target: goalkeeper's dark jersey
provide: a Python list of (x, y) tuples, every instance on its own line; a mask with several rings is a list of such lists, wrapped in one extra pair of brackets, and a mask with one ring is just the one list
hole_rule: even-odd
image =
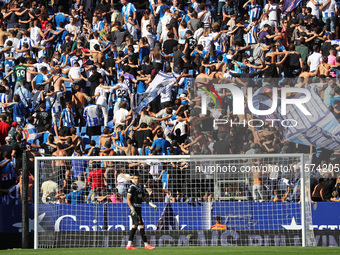
[(135, 184), (131, 184), (128, 190), (128, 194), (132, 195), (130, 200), (133, 206), (136, 207), (142, 207), (143, 197), (148, 195), (147, 191), (144, 189), (142, 185), (136, 186)]

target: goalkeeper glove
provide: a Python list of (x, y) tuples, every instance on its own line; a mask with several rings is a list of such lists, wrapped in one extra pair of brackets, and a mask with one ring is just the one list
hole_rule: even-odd
[(131, 206), (130, 209), (131, 215), (134, 216), (136, 215), (136, 212), (133, 206)]
[(158, 207), (154, 204), (151, 202), (148, 204), (157, 211), (158, 211)]

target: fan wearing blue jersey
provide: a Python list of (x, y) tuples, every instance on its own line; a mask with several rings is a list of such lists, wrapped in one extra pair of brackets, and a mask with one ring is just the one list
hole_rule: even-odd
[(35, 94), (37, 86), (43, 86), (42, 89), (44, 89), (44, 87), (47, 83), (48, 77), (47, 78), (48, 70), (46, 66), (42, 66), (40, 70), (41, 72), (41, 73), (34, 77), (32, 81), (31, 80), (32, 93)]
[[(6, 91), (5, 87), (1, 86), (0, 89), (0, 103), (4, 104), (8, 103), (8, 95), (5, 93)], [(7, 110), (4, 108), (6, 107), (0, 106), (0, 116), (2, 116), (4, 120), (6, 120), (8, 115)]]
[(244, 29), (247, 34), (246, 37), (246, 41), (247, 45), (254, 44), (256, 44), (258, 40), (258, 39), (257, 35), (258, 31), (259, 20), (257, 18), (253, 18), (253, 22), (249, 24), (247, 28)]
[(126, 0), (121, 0), (121, 4), (123, 5), (122, 9), (122, 13), (124, 17), (124, 22), (127, 23), (128, 23), (128, 18), (129, 16), (133, 16), (133, 19), (136, 20), (137, 16), (137, 11), (135, 7), (132, 3), (130, 3)]
[(101, 121), (102, 112), (99, 106), (94, 104), (93, 103), (93, 99), (91, 98), (89, 98), (89, 105), (85, 107), (83, 117), (85, 118), (87, 127), (87, 136), (88, 134), (91, 140), (91, 136), (100, 135), (101, 135), (101, 126), (100, 119)]
[(255, 18), (260, 19), (260, 18), (262, 14), (262, 7), (257, 2), (257, 0), (248, 0), (243, 6), (243, 8), (247, 10), (249, 15), (249, 22), (250, 24), (253, 20), (253, 18)]
[(66, 132), (68, 134), (70, 133), (70, 129), (72, 126), (73, 128), (75, 124), (74, 119), (76, 115), (75, 111), (72, 107), (71, 102), (67, 101), (66, 104), (66, 108), (62, 110), (61, 116), (59, 122), (59, 130), (61, 130), (63, 128)]
[(48, 100), (50, 105), (52, 117), (52, 121), (54, 128), (55, 133), (58, 137), (58, 125), (61, 115), (62, 110), (61, 99), (63, 96), (63, 92), (59, 91), (55, 91), (53, 86), (49, 87), (49, 93), (46, 93), (46, 97), (44, 93), (41, 93), (41, 101)]
[(165, 155), (166, 152), (168, 147), (171, 147), (171, 145), (169, 141), (165, 139), (164, 140), (164, 135), (163, 131), (158, 131), (157, 134), (157, 139), (154, 140), (152, 144), (150, 149), (153, 151), (158, 146), (162, 148), (162, 155)]
[(11, 187), (15, 184), (16, 176), (16, 175), (18, 172), (14, 165), (11, 161), (11, 155), (9, 152), (5, 151), (3, 154), (3, 158), (4, 158), (0, 163), (1, 184), (1, 186), (2, 189), (7, 189)]
[(22, 50), (23, 48), (23, 44), (25, 43), (29, 44), (28, 45), (29, 50), (32, 50), (35, 45), (34, 41), (30, 38), (30, 32), (26, 30), (23, 35), (23, 38), (19, 40), (19, 42), (17, 46), (17, 50)]
[(55, 14), (54, 14), (52, 22), (53, 21), (57, 27), (60, 23), (61, 22), (65, 25), (68, 21), (69, 23), (69, 19), (65, 13), (63, 13), (63, 11), (64, 7), (61, 5), (59, 6), (58, 7), (58, 12)]

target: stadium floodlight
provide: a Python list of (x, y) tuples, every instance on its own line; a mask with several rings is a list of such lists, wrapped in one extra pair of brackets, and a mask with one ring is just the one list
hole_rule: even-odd
[[(153, 156), (75, 157), (35, 157), (35, 203), (34, 248), (109, 247), (126, 247), (132, 223), (126, 199), (128, 191), (127, 183), (131, 183), (130, 176), (138, 174), (147, 194), (154, 204), (158, 206), (158, 212), (143, 202), (142, 215), (149, 243), (153, 246), (308, 246), (314, 245), (314, 235), (312, 225), (310, 189), (310, 173), (308, 173), (308, 156), (301, 154), (244, 154), (240, 155)], [(138, 232), (134, 241), (135, 248), (143, 245)], [(86, 174), (87, 182), (82, 182), (82, 172)], [(69, 180), (68, 174), (75, 179)], [(86, 185), (84, 191), (81, 185)]]

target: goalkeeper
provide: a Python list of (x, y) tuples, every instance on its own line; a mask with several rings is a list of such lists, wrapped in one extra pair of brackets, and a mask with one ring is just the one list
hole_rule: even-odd
[(141, 236), (145, 246), (145, 249), (151, 250), (156, 248), (147, 243), (147, 238), (145, 232), (143, 220), (141, 214), (142, 204), (143, 200), (156, 210), (158, 210), (157, 206), (150, 202), (148, 195), (146, 191), (140, 183), (139, 185), (140, 177), (136, 175), (133, 179), (134, 184), (130, 185), (127, 195), (127, 203), (130, 208), (130, 213), (132, 218), (133, 224), (131, 231), (130, 231), (128, 243), (126, 249), (129, 250), (138, 250), (132, 246), (132, 242), (138, 226), (139, 226)]

